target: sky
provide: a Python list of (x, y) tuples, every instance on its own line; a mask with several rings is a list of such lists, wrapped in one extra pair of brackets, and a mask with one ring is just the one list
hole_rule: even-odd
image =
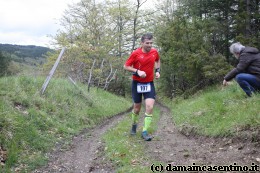
[[(55, 36), (58, 30), (61, 29), (60, 20), (66, 9), (68, 9), (68, 4), (73, 4), (78, 2), (81, 0), (0, 0), (0, 43), (3, 44), (29, 45), (34, 45), (38, 46), (51, 47), (51, 36)], [(146, 4), (149, 6), (153, 0), (148, 0)]]
[(0, 43), (3, 44), (29, 45), (34, 45), (47, 47), (51, 47), (51, 39), (50, 35), (54, 36), (61, 27), (59, 23), (65, 9), (67, 9), (68, 5), (75, 3), (80, 1), (78, 0), (0, 0)]

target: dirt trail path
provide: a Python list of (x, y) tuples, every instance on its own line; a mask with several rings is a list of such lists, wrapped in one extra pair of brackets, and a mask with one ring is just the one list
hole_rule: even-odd
[(58, 151), (54, 153), (50, 154), (50, 161), (47, 166), (41, 168), (34, 171), (34, 173), (76, 173), (86, 173), (90, 172), (95, 173), (114, 173), (112, 164), (104, 160), (100, 156), (104, 147), (101, 140), (101, 136), (109, 129), (116, 125), (118, 123), (125, 117), (126, 113), (130, 111), (130, 109), (125, 112), (112, 117), (112, 118), (106, 120), (92, 130), (87, 130), (83, 132), (79, 135), (73, 138), (73, 142), (69, 149), (66, 149), (66, 151)]
[(160, 105), (161, 112), (161, 116), (158, 125), (158, 129), (154, 135), (155, 137), (152, 143), (147, 143), (148, 152), (151, 156), (157, 160), (167, 164), (176, 165), (192, 165), (193, 163), (197, 165), (215, 165), (219, 166), (228, 165), (236, 163), (238, 165), (250, 165), (253, 163), (260, 165), (259, 161), (260, 155), (260, 148), (259, 143), (243, 142), (239, 142), (233, 139), (214, 139), (203, 137), (189, 137), (182, 134), (175, 128), (170, 111), (167, 107)]
[[(160, 119), (158, 123), (158, 128), (154, 135), (153, 141), (145, 143), (147, 149), (146, 153), (154, 160), (168, 164), (177, 165), (191, 165), (194, 163), (197, 165), (227, 165), (236, 163), (238, 165), (251, 165), (252, 162), (259, 165), (260, 151), (259, 143), (247, 143), (234, 141), (230, 139), (212, 139), (200, 137), (188, 137), (180, 133), (175, 127), (173, 123), (171, 114), (169, 109), (161, 105), (158, 105), (161, 111)], [(85, 173), (89, 172), (94, 173), (111, 173), (115, 172), (112, 163), (110, 163), (102, 157), (104, 147), (101, 140), (101, 136), (108, 130), (114, 126), (124, 118), (126, 114), (125, 112), (107, 120), (100, 125), (93, 129), (88, 131), (82, 132), (80, 136), (74, 137), (72, 145), (68, 150), (56, 152), (50, 155), (50, 161), (48, 165), (42, 168), (35, 170), (34, 173), (55, 173), (59, 172), (66, 173)]]

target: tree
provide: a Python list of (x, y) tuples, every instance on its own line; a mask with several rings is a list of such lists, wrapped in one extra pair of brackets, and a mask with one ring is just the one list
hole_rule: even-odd
[[(161, 14), (165, 15), (163, 22), (164, 22), (161, 26), (157, 26), (157, 42), (161, 49), (161, 54), (163, 57), (162, 66), (164, 73), (162, 73), (162, 90), (171, 97), (182, 94), (186, 96), (193, 93), (206, 86), (214, 84), (220, 81), (220, 80), (229, 67), (224, 57), (226, 50), (225, 44), (229, 37), (226, 33), (228, 24), (229, 21), (225, 21), (220, 24), (220, 17), (225, 14), (219, 12), (218, 8), (212, 8), (213, 2), (217, 5), (217, 1), (196, 0), (190, 1), (184, 0), (174, 4), (179, 6), (177, 7), (172, 7), (169, 9), (177, 9), (171, 13), (163, 11)], [(166, 0), (165, 0), (164, 6), (172, 5)]]
[(8, 67), (10, 62), (10, 58), (6, 55), (4, 55), (0, 50), (0, 77), (6, 75), (8, 72)]
[[(97, 86), (101, 88), (111, 89), (113, 91), (125, 95), (125, 83), (129, 80), (123, 69), (123, 64), (126, 58), (133, 49), (133, 47), (136, 48), (136, 40), (146, 28), (141, 26), (147, 26), (147, 23), (145, 19), (144, 10), (140, 9), (141, 5), (147, 1), (145, 0), (132, 1), (130, 0), (110, 0), (101, 2), (94, 0), (81, 0), (81, 1), (70, 6), (65, 12), (61, 22), (63, 29), (59, 31), (55, 37), (58, 47), (67, 47), (67, 48), (60, 67), (65, 69), (57, 69), (58, 73), (62, 71), (64, 75), (69, 75), (74, 81), (78, 81), (89, 84), (89, 86)], [(53, 56), (50, 54), (49, 62), (51, 62)], [(109, 80), (110, 84), (108, 86), (107, 84)]]

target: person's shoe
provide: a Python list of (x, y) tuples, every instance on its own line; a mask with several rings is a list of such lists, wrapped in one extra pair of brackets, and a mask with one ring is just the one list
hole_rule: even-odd
[(142, 138), (146, 141), (151, 141), (152, 139), (152, 137), (148, 135), (147, 131), (143, 131), (142, 134)]
[(133, 124), (132, 127), (130, 135), (131, 134), (132, 135), (136, 135), (137, 128), (137, 124)]

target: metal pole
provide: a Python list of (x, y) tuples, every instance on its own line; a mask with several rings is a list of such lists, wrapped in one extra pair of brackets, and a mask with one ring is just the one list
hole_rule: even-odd
[(47, 87), (49, 82), (53, 75), (57, 67), (62, 56), (65, 51), (65, 47), (63, 47), (55, 63), (46, 79), (41, 89), (41, 94), (43, 95), (45, 90), (46, 90)]

